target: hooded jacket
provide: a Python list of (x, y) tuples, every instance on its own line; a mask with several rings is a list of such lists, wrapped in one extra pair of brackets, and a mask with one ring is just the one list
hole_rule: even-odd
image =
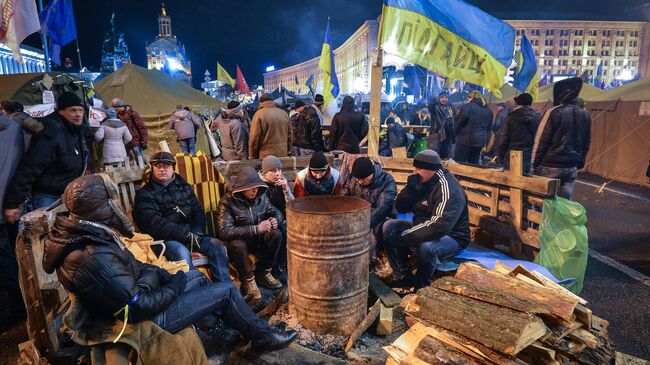
[(353, 154), (360, 154), (359, 143), (367, 136), (369, 128), (368, 122), (366, 116), (362, 113), (354, 111), (354, 99), (346, 97), (340, 112), (333, 117), (330, 130), (329, 151), (340, 150)]
[(493, 115), (489, 108), (487, 108), (487, 103), (482, 99), (477, 97), (473, 99), (468, 103), (462, 106), (454, 129), (457, 143), (463, 145), (474, 147), (485, 147), (489, 139), (489, 132), (491, 131), (493, 122)]
[(448, 104), (444, 105), (439, 102), (439, 98), (436, 98), (430, 106), (429, 110), (432, 122), (431, 131), (436, 132), (441, 135), (443, 135), (439, 130), (444, 130), (444, 137), (446, 137), (440, 141), (448, 141), (455, 142), (454, 129), (454, 121), (453, 112), (451, 108)]
[(127, 154), (125, 145), (131, 141), (132, 137), (126, 125), (120, 119), (108, 119), (102, 123), (95, 133), (95, 140), (99, 142), (103, 141), (103, 162), (107, 164), (124, 161)]
[(136, 193), (134, 201), (133, 218), (142, 232), (150, 235), (156, 240), (174, 240), (189, 245), (188, 237), (190, 232), (201, 235), (204, 231), (206, 223), (204, 211), (191, 186), (179, 175), (175, 174), (174, 179), (165, 186), (156, 181), (153, 177)]
[[(0, 200), (0, 207), (2, 207), (3, 199), (8, 184), (11, 179), (23, 153), (23, 145), (24, 141), (22, 128), (19, 124), (0, 113)], [(0, 215), (0, 224), (4, 223), (4, 215)]]
[(322, 127), (318, 113), (314, 107), (306, 106), (301, 112), (294, 117), (293, 129), (294, 137), (293, 145), (296, 147), (318, 151), (325, 151), (322, 133)]
[(233, 112), (225, 110), (221, 113), (221, 118), (217, 123), (217, 125), (221, 142), (222, 156), (225, 161), (244, 160), (248, 159), (248, 144), (249, 132), (247, 127), (240, 116)]
[(197, 117), (191, 112), (184, 109), (178, 109), (171, 115), (169, 123), (169, 128), (175, 130), (177, 136), (177, 140), (183, 140), (196, 137), (195, 130), (201, 127), (201, 123)]
[(79, 126), (73, 125), (58, 113), (55, 112), (38, 120), (44, 124), (44, 129), (33, 136), (29, 148), (22, 158), (11, 181), (5, 194), (4, 208), (15, 208), (22, 204), (30, 192), (42, 193), (52, 195), (61, 195), (66, 187), (70, 182), (84, 173), (89, 162), (89, 142), (86, 138), (89, 131), (85, 125)]
[(395, 206), (399, 213), (413, 212), (413, 227), (401, 233), (401, 239), (413, 244), (436, 240), (446, 235), (455, 239), (463, 249), (470, 243), (469, 219), (466, 194), (454, 176), (448, 170), (440, 169), (431, 179), (424, 183), (420, 183), (418, 178), (409, 177), (407, 184), (400, 192), (396, 199)]
[(248, 146), (249, 150), (248, 157), (252, 159), (262, 159), (267, 156), (272, 155), (279, 157), (287, 157), (290, 151), (293, 143), (293, 134), (289, 117), (286, 112), (276, 107), (272, 100), (266, 100), (261, 103), (258, 110), (254, 115), (251, 123)]
[(133, 110), (130, 106), (126, 106), (126, 108), (118, 113), (118, 117), (127, 127), (132, 137), (131, 141), (126, 145), (126, 148), (129, 149), (140, 146), (142, 144), (148, 142), (148, 132), (143, 120), (141, 118), (137, 112)]
[(507, 157), (508, 150), (520, 150), (524, 152), (524, 158), (529, 160), (532, 152), (535, 136), (540, 120), (540, 115), (535, 109), (530, 106), (520, 106), (507, 115), (497, 136), (497, 141), (496, 148), (499, 161), (503, 163)]
[[(554, 103), (556, 107), (547, 112), (549, 116), (543, 118), (535, 138), (537, 147), (536, 151), (533, 151), (534, 158), (533, 167), (542, 166), (560, 168), (569, 168), (574, 167), (581, 169), (585, 163), (585, 159), (590, 147), (591, 137), (591, 118), (587, 112), (579, 108), (576, 104), (582, 85), (582, 80), (578, 78), (572, 78), (557, 82), (554, 86)], [(544, 124), (544, 118), (548, 119)]]
[(372, 229), (382, 222), (391, 214), (397, 193), (397, 188), (393, 177), (389, 174), (382, 170), (381, 166), (376, 163), (373, 179), (369, 185), (365, 186), (360, 185), (357, 179), (352, 178), (342, 190), (342, 195), (356, 197), (368, 201), (371, 205), (371, 212), (370, 225)]
[(23, 130), (24, 140), (24, 146), (25, 152), (28, 148), (32, 135), (38, 133), (44, 129), (42, 122), (32, 117), (28, 113), (22, 112), (17, 112), (10, 114), (9, 118), (20, 124)]
[[(260, 178), (255, 170), (251, 168), (243, 168), (237, 176), (230, 192), (220, 199), (217, 212), (217, 221), (221, 223), (218, 226), (220, 238), (225, 241), (230, 241), (238, 239), (258, 238), (261, 234), (257, 231), (257, 225), (262, 221), (272, 217), (276, 219), (280, 226), (284, 221), (283, 215), (276, 207), (272, 205), (266, 193), (267, 186)], [(241, 192), (256, 187), (260, 188), (254, 200), (250, 201), (243, 196)]]
[(326, 174), (319, 180), (314, 177), (308, 167), (298, 172), (294, 184), (294, 196), (297, 198), (312, 195), (340, 195), (343, 184), (343, 179), (339, 171), (329, 166)]

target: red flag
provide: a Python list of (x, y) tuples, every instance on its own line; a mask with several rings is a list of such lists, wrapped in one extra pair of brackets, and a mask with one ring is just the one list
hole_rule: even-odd
[(238, 65), (237, 66), (237, 74), (236, 78), (237, 78), (236, 82), (237, 90), (238, 92), (243, 93), (250, 94), (250, 91), (248, 86)]

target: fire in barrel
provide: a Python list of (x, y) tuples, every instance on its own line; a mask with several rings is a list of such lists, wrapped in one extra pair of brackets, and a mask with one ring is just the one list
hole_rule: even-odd
[(287, 218), (288, 282), (290, 303), (301, 324), (306, 328), (321, 334), (331, 334), (348, 336), (363, 319), (367, 310), (370, 218), (370, 204), (362, 199), (337, 196), (308, 196), (289, 203), (287, 209)]

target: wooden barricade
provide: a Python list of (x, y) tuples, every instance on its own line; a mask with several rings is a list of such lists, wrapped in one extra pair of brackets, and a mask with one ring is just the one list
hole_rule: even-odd
[[(539, 230), (543, 201), (556, 195), (560, 180), (537, 176), (531, 177), (523, 176), (523, 155), (521, 151), (510, 151), (510, 171), (459, 164), (454, 162), (445, 162), (444, 166), (451, 171), (465, 189), (467, 196), (472, 238), (475, 242), (496, 246), (505, 245), (509, 250), (509, 254), (516, 258), (533, 258), (540, 249)], [(394, 177), (399, 189), (405, 186), (408, 175), (413, 174), (412, 159), (404, 159), (380, 157), (385, 170)]]
[(124, 161), (119, 163), (117, 167), (113, 166), (106, 166), (105, 170), (113, 182), (117, 183), (119, 194), (119, 203), (131, 221), (133, 222), (132, 214), (133, 208), (133, 202), (135, 197), (136, 187), (143, 179), (147, 166), (140, 155), (134, 167), (127, 156)]

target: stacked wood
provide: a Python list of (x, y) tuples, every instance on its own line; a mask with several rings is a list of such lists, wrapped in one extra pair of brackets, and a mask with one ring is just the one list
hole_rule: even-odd
[(511, 268), (498, 262), (493, 271), (477, 264), (464, 263), (459, 268), (454, 277), (444, 277), (434, 281), (431, 285), (404, 299), (401, 304), (408, 315), (407, 321), (412, 327), (392, 344), (383, 348), (389, 355), (388, 363), (413, 364), (598, 364), (610, 363), (615, 354), (607, 335), (607, 321), (594, 316), (583, 299), (536, 272), (530, 271), (521, 266)]

